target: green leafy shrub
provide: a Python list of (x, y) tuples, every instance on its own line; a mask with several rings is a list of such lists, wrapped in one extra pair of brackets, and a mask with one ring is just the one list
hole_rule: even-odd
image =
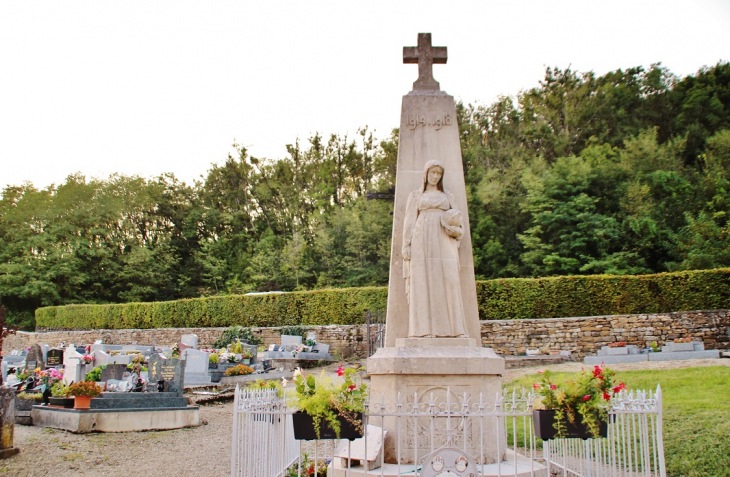
[(263, 343), (260, 339), (254, 336), (250, 328), (238, 326), (232, 326), (222, 332), (221, 337), (216, 340), (213, 344), (213, 348), (224, 348), (233, 343), (242, 341), (256, 345)]
[[(67, 329), (108, 329), (231, 326), (213, 346), (221, 349), (237, 339), (259, 344), (253, 335), (239, 337), (239, 333), (250, 333), (251, 326), (301, 328), (314, 325), (363, 323), (366, 310), (385, 309), (387, 301), (387, 287), (337, 289), (250, 296), (234, 295), (162, 302), (103, 305), (73, 305), (36, 309), (36, 320), (39, 327)], [(594, 275), (528, 279), (502, 279), (476, 282), (480, 320), (486, 320), (587, 316), (718, 309), (730, 308), (730, 267), (721, 269), (629, 276)]]

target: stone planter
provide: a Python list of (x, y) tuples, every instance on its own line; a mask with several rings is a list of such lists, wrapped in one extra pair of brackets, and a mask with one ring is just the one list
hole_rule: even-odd
[[(555, 415), (556, 411), (552, 410), (533, 410), (533, 424), (536, 436), (544, 440), (549, 440), (557, 438), (558, 431), (554, 428), (555, 420)], [(571, 423), (566, 420), (567, 438), (573, 438), (588, 439), (594, 437), (587, 428), (580, 420), (580, 416), (577, 416), (576, 423)], [(601, 422), (599, 425), (599, 437), (607, 437), (607, 431), (608, 429), (607, 422)]]
[(628, 347), (624, 346), (622, 347), (608, 347), (606, 350), (608, 356), (612, 356), (625, 355), (629, 354), (629, 352)]
[(21, 399), (16, 397), (16, 411), (31, 411), (33, 406), (42, 404), (42, 400), (28, 399)]
[[(320, 432), (318, 436), (315, 430), (313, 418), (308, 414), (302, 411), (297, 411), (292, 415), (295, 440), (338, 439), (335, 432), (323, 418), (320, 422)], [(351, 441), (363, 437), (362, 430), (358, 431), (351, 423), (340, 416), (337, 417), (340, 424), (340, 432), (339, 439), (347, 439)], [(355, 417), (362, 422), (362, 413), (358, 413)]]
[(693, 342), (687, 343), (680, 343), (672, 342), (671, 347), (672, 351), (675, 352), (679, 352), (694, 351), (694, 344)]
[(53, 407), (62, 408), (74, 408), (74, 404), (75, 400), (74, 398), (54, 397), (53, 396), (49, 398), (49, 406)]

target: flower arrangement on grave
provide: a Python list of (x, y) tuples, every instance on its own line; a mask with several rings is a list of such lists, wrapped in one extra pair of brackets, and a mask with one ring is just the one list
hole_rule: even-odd
[(677, 338), (672, 341), (675, 343), (691, 343), (693, 342), (693, 338), (691, 337), (687, 337), (683, 338)]
[(308, 339), (306, 340), (306, 344), (308, 347), (312, 347), (316, 345), (316, 341), (312, 339)]
[(219, 358), (219, 362), (223, 362), (234, 363), (238, 362), (238, 360), (236, 354), (227, 352), (226, 353), (225, 351), (220, 353)]
[(98, 385), (94, 382), (86, 381), (76, 383), (72, 383), (68, 388), (68, 392), (70, 396), (87, 396), (93, 398), (98, 396), (102, 391), (102, 387)]
[(58, 381), (52, 386), (51, 391), (51, 396), (59, 398), (66, 398), (70, 396), (69, 390), (69, 386), (67, 385), (65, 381)]
[(623, 341), (619, 341), (617, 342), (613, 342), (608, 344), (608, 347), (613, 348), (627, 347), (627, 342)]
[(251, 367), (241, 364), (237, 365), (237, 366), (227, 369), (224, 374), (226, 376), (236, 376), (252, 374), (255, 371)]
[(213, 353), (209, 355), (209, 363), (214, 364), (218, 364), (220, 360), (219, 356), (217, 353)]
[(61, 381), (63, 378), (64, 371), (53, 368), (50, 368), (46, 370), (40, 370), (40, 368), (36, 368), (35, 373), (37, 380), (41, 385), (41, 392), (45, 392), (47, 389), (51, 389), (53, 385), (57, 382)]
[(367, 396), (367, 385), (361, 381), (355, 382), (358, 367), (344, 369), (341, 364), (337, 371), (337, 376), (344, 379), (340, 383), (327, 376), (323, 370), (319, 377), (315, 377), (313, 374), (305, 375), (300, 368), (296, 369), (293, 376), (294, 389), (289, 394), (292, 405), (312, 418), (315, 432), (319, 438), (324, 419), (339, 439), (341, 427), (340, 417), (348, 422), (361, 434), (363, 429), (361, 415), (365, 408), (365, 403)]
[(171, 357), (175, 357), (179, 358), (180, 357), (180, 353), (179, 349), (178, 344), (174, 344), (172, 347), (171, 352)]
[(93, 361), (93, 355), (91, 354), (86, 354), (82, 356), (81, 361), (83, 364), (87, 365), (92, 363)]
[(242, 355), (243, 359), (251, 359), (252, 357), (252, 352), (250, 351), (251, 350), (247, 348), (243, 350)]
[(292, 357), (296, 357), (297, 355), (298, 354), (305, 350), (305, 345), (299, 345), (295, 348), (297, 349), (292, 350), (291, 353)]
[(550, 371), (540, 372), (540, 381), (532, 385), (539, 399), (535, 404), (535, 409), (541, 409), (555, 411), (555, 422), (554, 427), (557, 432), (557, 437), (568, 437), (568, 431), (567, 426), (582, 423), (593, 437), (599, 437), (601, 423), (606, 422), (610, 400), (622, 390), (626, 388), (625, 383), (615, 384), (615, 372), (607, 367), (596, 366), (590, 371), (583, 371), (578, 379), (556, 384)]
[(24, 381), (33, 374), (33, 372), (29, 370), (22, 370), (17, 373), (17, 377), (19, 381)]

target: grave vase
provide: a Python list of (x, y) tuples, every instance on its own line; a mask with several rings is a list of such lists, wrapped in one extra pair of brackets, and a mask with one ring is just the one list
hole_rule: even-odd
[(91, 397), (89, 396), (75, 396), (74, 401), (74, 409), (90, 409), (90, 405)]

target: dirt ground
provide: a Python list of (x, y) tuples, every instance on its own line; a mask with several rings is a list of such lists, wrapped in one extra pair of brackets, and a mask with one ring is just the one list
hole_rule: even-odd
[[(201, 419), (204, 424), (196, 428), (175, 430), (111, 434), (99, 433), (78, 435), (63, 431), (15, 425), (15, 445), (21, 449), (19, 454), (0, 462), (0, 476), (44, 477), (81, 476), (136, 476), (217, 477), (230, 475), (230, 467), (233, 402), (226, 402), (200, 406)], [(663, 369), (705, 366), (730, 366), (730, 359), (618, 364), (610, 367), (617, 371), (643, 369)], [(540, 369), (535, 367), (507, 370), (504, 377), (507, 382)], [(581, 363), (567, 363), (546, 368), (557, 371), (578, 371), (585, 366)], [(328, 366), (326, 371), (333, 374), (336, 366)]]

